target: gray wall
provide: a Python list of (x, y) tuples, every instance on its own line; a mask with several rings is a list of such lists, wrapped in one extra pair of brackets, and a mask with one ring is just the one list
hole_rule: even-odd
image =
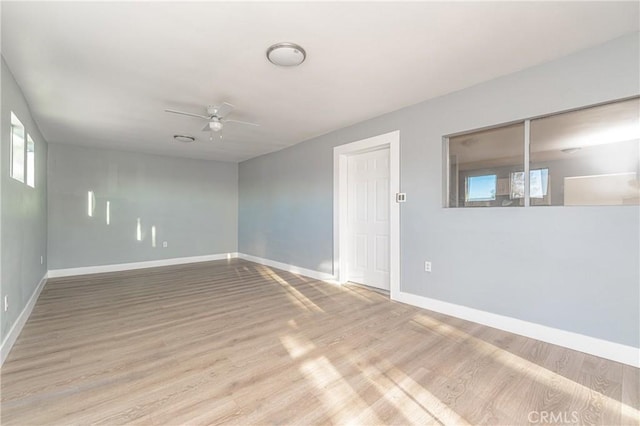
[[(640, 346), (639, 263), (640, 208), (636, 206), (446, 209), (442, 207), (442, 136), (454, 133), (640, 94), (638, 33), (579, 53), (410, 107), (322, 136), (281, 151), (243, 162), (239, 167), (239, 252), (324, 272), (332, 272), (332, 253), (333, 147), (399, 129), (401, 141), (401, 189), (408, 194), (408, 202), (401, 207), (401, 291), (420, 295), (637, 347)], [(428, 274), (423, 271), (424, 260), (433, 261), (433, 272)]]
[[(125, 263), (170, 258), (237, 252), (237, 164), (212, 161), (173, 158), (129, 152), (82, 147), (51, 143), (49, 153), (49, 269), (55, 269)], [(96, 196), (96, 208), (93, 218), (87, 215), (87, 192), (93, 190)], [(151, 225), (157, 226), (157, 248), (151, 246)], [(136, 241), (136, 220), (141, 217), (142, 241)], [(110, 225), (106, 224), (106, 201), (111, 204)], [(162, 241), (167, 241), (168, 247), (162, 248)]]
[[(0, 290), (0, 333), (2, 342), (46, 272), (47, 252), (47, 145), (31, 116), (30, 110), (20, 89), (14, 79), (3, 58), (1, 66), (1, 103), (0, 118), (1, 122), (0, 173), (1, 196), (0, 213), (0, 246), (1, 281)], [(34, 189), (9, 177), (11, 118), (12, 111), (16, 114), (35, 143), (36, 163), (36, 184)], [(9, 297), (9, 309), (5, 314), (1, 306), (5, 295)], [(42, 265), (40, 256), (44, 257)]]

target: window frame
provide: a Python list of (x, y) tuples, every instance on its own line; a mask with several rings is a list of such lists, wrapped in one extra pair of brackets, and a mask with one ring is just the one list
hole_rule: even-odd
[[(443, 181), (442, 188), (443, 192), (442, 197), (442, 202), (443, 208), (473, 208), (478, 206), (472, 206), (458, 205), (459, 193), (454, 207), (451, 204), (451, 168), (449, 142), (451, 138), (499, 128), (511, 126), (519, 124), (524, 124), (524, 157), (523, 161), (524, 185), (524, 205), (521, 207), (531, 207), (530, 186), (530, 148), (531, 126), (532, 121), (602, 106), (625, 102), (636, 99), (640, 99), (640, 96), (635, 95), (618, 99), (597, 103), (535, 116), (526, 119), (522, 119), (468, 130), (449, 134), (442, 137), (442, 175)], [(607, 206), (610, 207), (618, 207), (618, 205), (599, 205), (599, 207)], [(556, 205), (552, 207), (567, 207), (564, 205)], [(499, 207), (497, 206), (482, 206), (486, 208)], [(582, 207), (589, 207), (587, 204)], [(542, 169), (543, 168), (537, 168), (533, 170)]]
[[(448, 134), (442, 137), (442, 159), (443, 163), (442, 174), (443, 181), (442, 182), (443, 193), (442, 198), (442, 204), (444, 208), (453, 208), (478, 207), (473, 205), (469, 206), (451, 206), (450, 199), (451, 180), (450, 179), (451, 168), (449, 142), (450, 138), (497, 129), (504, 127), (516, 126), (521, 124), (525, 126), (525, 132), (527, 128), (526, 120), (515, 120), (513, 121), (482, 127), (464, 131)], [(528, 144), (526, 144), (527, 149), (524, 153), (524, 157), (528, 160)], [(456, 189), (456, 205), (459, 198), (459, 189)], [(482, 206), (488, 208), (497, 207), (499, 206)]]
[[(22, 122), (13, 111), (11, 111), (10, 126), (10, 144), (9, 167), (9, 177), (21, 183), (25, 183), (26, 159), (26, 129)], [(14, 157), (16, 157), (14, 140), (16, 127), (22, 129), (22, 176), (20, 177), (16, 176)]]

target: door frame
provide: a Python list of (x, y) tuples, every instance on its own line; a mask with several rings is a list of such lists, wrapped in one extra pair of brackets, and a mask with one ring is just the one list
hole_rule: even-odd
[(347, 178), (348, 157), (354, 155), (382, 149), (389, 148), (389, 205), (390, 209), (389, 220), (389, 241), (390, 295), (391, 299), (396, 299), (400, 294), (400, 205), (395, 201), (395, 196), (400, 190), (400, 130), (391, 132), (346, 144), (334, 147), (334, 238), (333, 269), (335, 280), (341, 284), (347, 283), (348, 230), (347, 209), (348, 201)]

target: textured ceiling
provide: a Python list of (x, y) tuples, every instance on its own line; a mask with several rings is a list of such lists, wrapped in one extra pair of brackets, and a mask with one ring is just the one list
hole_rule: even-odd
[[(638, 30), (639, 2), (409, 2), (233, 3), (217, 2), (2, 2), (2, 53), (26, 97), (43, 134), (50, 143), (82, 144), (188, 157), (238, 161), (264, 154), (378, 115), (572, 53)], [(223, 131), (224, 139), (210, 141), (200, 119), (167, 114), (165, 108), (204, 113), (206, 105), (226, 101), (237, 106), (231, 118), (259, 123), (257, 128), (228, 124)], [(274, 67), (264, 58), (267, 47), (282, 40), (299, 43), (307, 50), (308, 58), (299, 68)], [(176, 133), (195, 135), (197, 142), (182, 145), (171, 138)]]

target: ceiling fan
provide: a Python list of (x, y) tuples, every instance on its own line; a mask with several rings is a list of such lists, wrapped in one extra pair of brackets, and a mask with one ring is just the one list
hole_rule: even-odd
[(189, 116), (203, 119), (208, 121), (206, 125), (203, 127), (202, 131), (220, 132), (225, 124), (228, 123), (234, 123), (255, 126), (259, 126), (259, 124), (239, 120), (227, 119), (225, 117), (234, 110), (234, 106), (224, 101), (221, 105), (209, 105), (206, 109), (207, 115), (198, 114), (168, 109), (165, 109), (165, 112)]

